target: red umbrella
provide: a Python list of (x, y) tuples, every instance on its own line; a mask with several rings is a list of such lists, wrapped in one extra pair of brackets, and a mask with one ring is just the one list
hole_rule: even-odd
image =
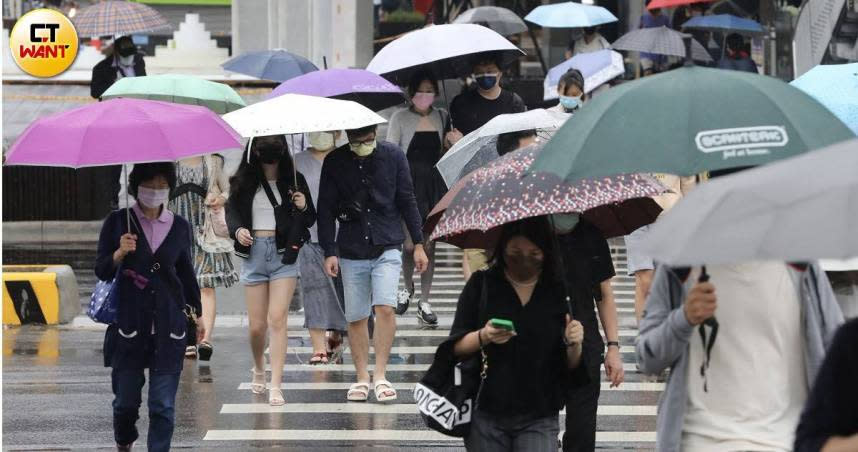
[(642, 226), (653, 222), (662, 210), (650, 197), (666, 192), (666, 188), (649, 176), (633, 174), (578, 181), (570, 183), (550, 173), (524, 174), (543, 147), (534, 145), (506, 155), (471, 173), (454, 185), (430, 213), (424, 228), (433, 240), (440, 240), (464, 248), (491, 248), (499, 236), (500, 226), (526, 218), (558, 213), (583, 212), (583, 217), (600, 229), (606, 238), (625, 235)]
[(701, 3), (715, 1), (713, 0), (652, 0), (647, 7), (648, 10), (664, 8), (668, 8), (687, 5), (695, 3)]

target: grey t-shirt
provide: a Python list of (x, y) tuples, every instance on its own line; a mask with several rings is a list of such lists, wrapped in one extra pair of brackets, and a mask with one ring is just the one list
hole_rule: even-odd
[[(297, 171), (303, 175), (309, 187), (311, 196), (314, 203), (314, 207), (317, 207), (319, 193), (320, 179), (323, 161), (316, 159), (309, 150), (305, 150), (295, 155), (294, 160)], [(310, 228), (311, 236), (311, 241), (318, 244), (318, 236), (317, 227), (315, 224)]]

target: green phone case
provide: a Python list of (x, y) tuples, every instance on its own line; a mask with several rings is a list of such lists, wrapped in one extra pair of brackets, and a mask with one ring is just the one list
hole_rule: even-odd
[(500, 328), (509, 331), (515, 331), (513, 322), (509, 320), (496, 318), (492, 318), (490, 321), (492, 325), (496, 328)]

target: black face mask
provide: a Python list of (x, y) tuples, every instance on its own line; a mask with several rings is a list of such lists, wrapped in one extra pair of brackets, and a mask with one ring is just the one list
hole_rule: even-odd
[(506, 268), (510, 275), (518, 281), (528, 281), (534, 278), (542, 271), (543, 265), (543, 259), (536, 258), (532, 256), (520, 254), (513, 254), (505, 253), (505, 258)]
[(127, 57), (132, 55), (136, 53), (136, 48), (132, 46), (130, 47), (121, 47), (118, 51), (119, 55), (123, 57)]
[(268, 164), (272, 164), (276, 163), (281, 159), (282, 153), (280, 146), (274, 145), (268, 145), (258, 149), (258, 154), (261, 162)]

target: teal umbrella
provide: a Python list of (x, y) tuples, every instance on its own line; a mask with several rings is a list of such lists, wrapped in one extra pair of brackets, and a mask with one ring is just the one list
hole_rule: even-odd
[(186, 75), (165, 74), (148, 76), (122, 78), (111, 86), (101, 97), (105, 100), (118, 97), (166, 101), (175, 103), (205, 106), (217, 114), (224, 114), (246, 106), (244, 100), (228, 85)]
[(594, 98), (559, 129), (530, 168), (533, 172), (548, 171), (572, 181), (581, 179), (627, 173), (652, 172), (691, 175), (706, 171), (760, 165), (852, 138), (854, 134), (828, 110), (804, 92), (774, 78), (755, 74), (691, 66), (681, 68), (621, 85)]

